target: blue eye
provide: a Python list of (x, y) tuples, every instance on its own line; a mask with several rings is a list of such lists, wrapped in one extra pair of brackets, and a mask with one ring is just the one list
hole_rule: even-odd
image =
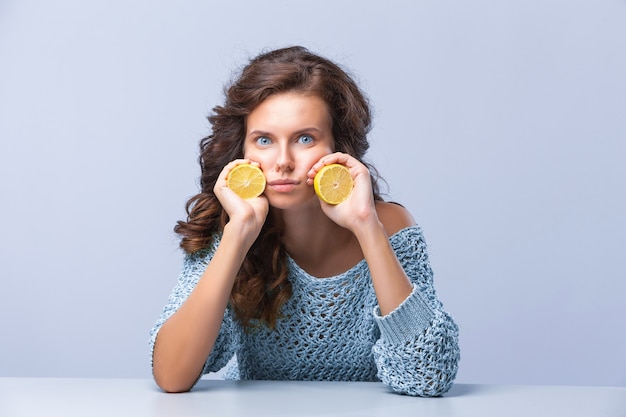
[(256, 139), (257, 144), (262, 145), (268, 145), (272, 142), (271, 141), (268, 137), (261, 136)]
[(298, 141), (303, 144), (308, 144), (313, 143), (314, 140), (311, 136), (307, 135), (303, 135), (298, 138)]

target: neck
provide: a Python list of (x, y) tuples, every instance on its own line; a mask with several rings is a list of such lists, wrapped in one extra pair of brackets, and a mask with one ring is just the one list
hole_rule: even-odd
[(288, 253), (301, 267), (312, 275), (320, 277), (325, 276), (331, 276), (344, 271), (358, 261), (363, 256), (360, 252), (349, 257), (343, 262), (338, 262), (337, 255), (345, 254), (344, 249), (354, 246), (356, 239), (351, 232), (335, 223), (326, 216), (317, 202), (313, 206), (305, 208), (300, 207), (296, 210), (285, 210), (273, 209), (273, 215), (276, 223), (282, 226), (283, 232), (283, 242)]

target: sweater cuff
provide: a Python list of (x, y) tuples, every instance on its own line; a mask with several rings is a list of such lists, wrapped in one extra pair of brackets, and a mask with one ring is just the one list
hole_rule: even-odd
[(435, 314), (426, 302), (422, 297), (416, 285), (413, 285), (413, 290), (409, 296), (395, 309), (385, 316), (381, 316), (379, 307), (377, 305), (374, 310), (374, 318), (381, 332), (381, 337), (393, 344), (401, 344), (414, 340), (429, 327)]

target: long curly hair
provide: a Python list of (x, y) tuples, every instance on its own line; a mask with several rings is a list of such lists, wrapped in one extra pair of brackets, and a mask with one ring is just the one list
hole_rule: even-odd
[[(208, 119), (212, 127), (212, 133), (200, 141), (201, 191), (186, 203), (187, 221), (177, 221), (174, 231), (181, 237), (180, 247), (189, 254), (210, 246), (216, 233), (220, 233), (229, 219), (214, 193), (213, 188), (224, 166), (233, 160), (242, 158), (247, 116), (264, 100), (274, 94), (292, 91), (315, 94), (325, 101), (329, 110), (336, 151), (348, 153), (367, 165), (371, 172), (374, 198), (380, 201), (377, 170), (362, 160), (369, 146), (367, 135), (371, 128), (371, 114), (367, 99), (350, 76), (336, 64), (299, 46), (293, 46), (264, 53), (251, 60), (243, 69), (236, 80), (224, 89), (225, 101), (223, 105), (214, 107)], [(273, 329), (280, 314), (280, 307), (291, 297), (291, 285), (288, 279), (287, 258), (280, 227), (271, 220), (273, 216), (269, 215), (259, 236), (248, 253), (237, 275), (230, 297), (230, 305), (236, 317), (245, 328), (262, 323)]]

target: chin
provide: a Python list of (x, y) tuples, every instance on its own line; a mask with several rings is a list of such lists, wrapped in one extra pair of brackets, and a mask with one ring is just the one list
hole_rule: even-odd
[(283, 194), (276, 194), (272, 195), (266, 195), (269, 204), (272, 208), (282, 210), (301, 208), (315, 204), (319, 205), (319, 201), (316, 195), (314, 194), (311, 196), (298, 196)]

